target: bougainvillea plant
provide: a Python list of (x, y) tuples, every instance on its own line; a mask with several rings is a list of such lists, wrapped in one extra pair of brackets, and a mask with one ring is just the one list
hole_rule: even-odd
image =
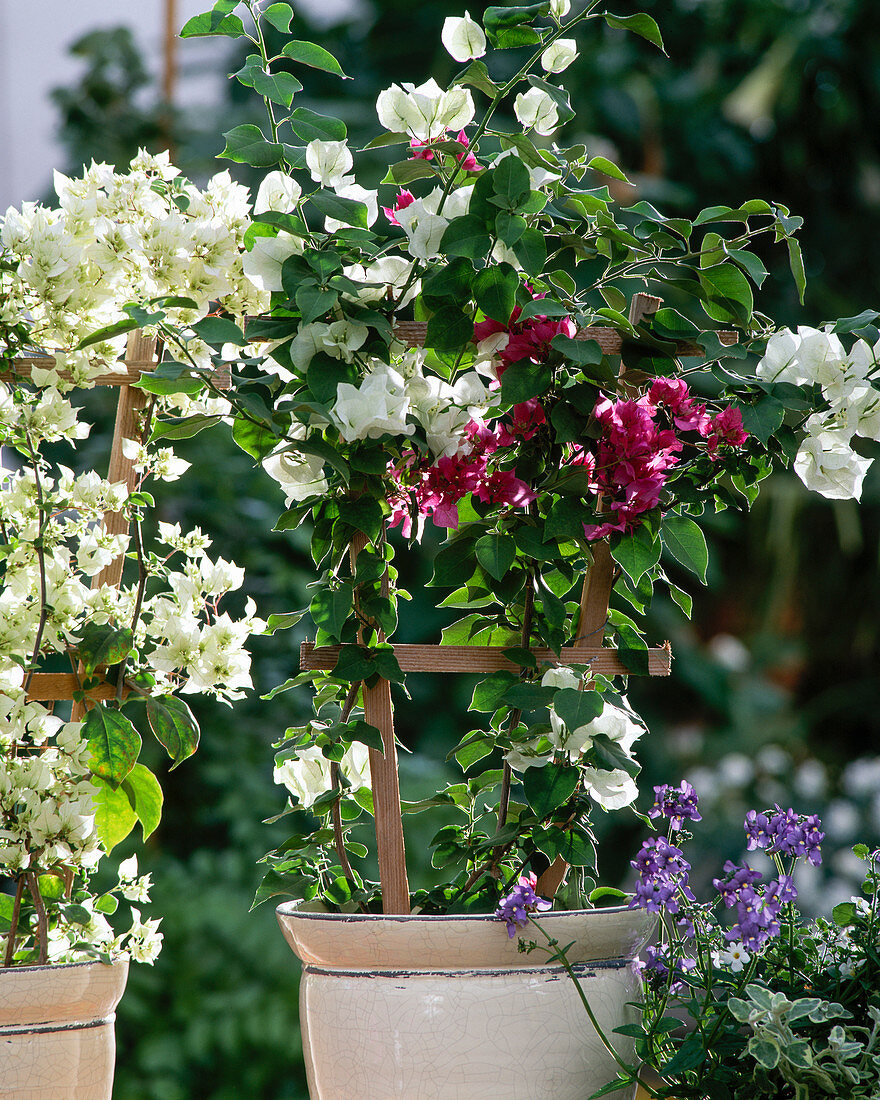
[[(75, 445), (90, 433), (85, 391), (114, 367), (129, 332), (144, 321), (144, 299), (157, 298), (174, 321), (198, 324), (216, 298), (231, 315), (262, 307), (261, 295), (244, 275), (239, 254), (249, 208), (246, 191), (222, 172), (202, 192), (181, 178), (166, 157), (141, 153), (124, 173), (95, 163), (78, 179), (56, 176), (57, 207), (26, 204), (0, 218), (0, 371), (7, 381), (0, 381), (0, 875), (12, 882), (12, 892), (0, 894), (0, 967), (114, 956), (126, 950), (135, 960), (152, 962), (162, 941), (157, 919), (143, 920), (138, 906), (149, 900), (149, 876), (139, 876), (136, 855), (122, 862), (115, 887), (101, 890), (93, 876), (104, 856), (140, 822), (145, 840), (159, 823), (163, 797), (157, 777), (139, 758), (143, 733), (151, 729), (176, 766), (197, 750), (200, 728), (181, 695), (204, 692), (229, 701), (251, 686), (245, 640), (258, 625), (251, 603), (234, 619), (219, 604), (242, 584), (243, 572), (232, 563), (209, 556), (210, 537), (157, 520), (151, 486), (180, 477), (188, 467), (160, 437), (157, 414), (170, 409), (198, 423), (229, 410), (224, 402), (195, 400), (145, 380), (145, 404), (122, 448), (134, 466), (133, 484), (109, 480), (79, 463)], [(72, 704), (34, 690), (40, 678), (53, 673), (76, 677)], [(130, 533), (117, 535), (104, 527), (104, 517), (123, 513)], [(119, 585), (106, 573), (124, 555), (125, 565)], [(111, 921), (122, 898), (130, 925)]]
[[(657, 24), (647, 15), (613, 16), (596, 0), (570, 12), (568, 0), (487, 8), (480, 19), (449, 18), (440, 37), (460, 69), (449, 86), (392, 84), (376, 100), (379, 135), (362, 149), (349, 147), (345, 123), (298, 104), (310, 68), (345, 77), (327, 50), (297, 37), (289, 4), (224, 1), (186, 23), (183, 36), (223, 36), (244, 42), (249, 52), (235, 78), (264, 99), (267, 122), (233, 127), (220, 157), (265, 170), (244, 241), (243, 270), (268, 298), (268, 308), (241, 328), (218, 316), (213, 359), (232, 364), (233, 436), (279, 485), (286, 503), (277, 531), (309, 524), (316, 579), (310, 610), (316, 644), (341, 647), (332, 669), (295, 676), (275, 691), (313, 686), (314, 717), (287, 732), (278, 747), (276, 778), (288, 788), (290, 838), (272, 855), (258, 901), (279, 894), (376, 911), (382, 902), (349, 831), (374, 810), (367, 751), (383, 748), (378, 728), (365, 720), (363, 685), (406, 681), (391, 644), (401, 597), (394, 555), (416, 550), (428, 524), (444, 532), (430, 582), (451, 619), (443, 644), (504, 646), (513, 670), (492, 672), (475, 687), (471, 709), (487, 718), (452, 749), (463, 778), (407, 812), (442, 806), (447, 820), (432, 842), (434, 866), (446, 868), (446, 883), (411, 899), (426, 912), (495, 907), (506, 886), (560, 857), (574, 869), (557, 901), (584, 905), (595, 871), (591, 812), (629, 807), (637, 797), (635, 744), (644, 731), (617, 683), (583, 665), (538, 664), (534, 647), (615, 646), (630, 674), (646, 673), (649, 653), (640, 618), (659, 585), (688, 613), (692, 598), (666, 574), (671, 561), (706, 579), (707, 548), (698, 520), (705, 512), (750, 505), (773, 466), (791, 465), (823, 493), (857, 495), (866, 462), (850, 445), (855, 433), (876, 434), (872, 315), (836, 325), (853, 347), (826, 328), (779, 336), (753, 299), (767, 274), (754, 242), (782, 245), (801, 293), (805, 279), (796, 234), (801, 222), (780, 204), (757, 199), (674, 218), (639, 200), (617, 164), (561, 139), (574, 114), (560, 74), (578, 58), (577, 34), (629, 31), (663, 48)], [(580, 585), (603, 547), (610, 548), (615, 584), (605, 623), (581, 636)], [(168, 388), (202, 378), (187, 330), (160, 320), (169, 358), (156, 372)], [(636, 291), (661, 298), (658, 309), (630, 311)], [(365, 184), (379, 160), (387, 166), (378, 187)]]

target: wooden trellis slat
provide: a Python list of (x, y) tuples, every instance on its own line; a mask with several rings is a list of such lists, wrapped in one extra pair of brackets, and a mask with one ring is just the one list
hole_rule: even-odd
[[(403, 672), (426, 672), (456, 674), (488, 674), (498, 671), (519, 671), (521, 666), (504, 657), (505, 650), (511, 647), (467, 646), (451, 646), (403, 643), (393, 645), (393, 651)], [(610, 676), (627, 674), (630, 670), (620, 658), (616, 649), (599, 647), (563, 647), (559, 655), (549, 648), (533, 648), (529, 650), (539, 664), (589, 665), (594, 672)], [(340, 653), (341, 646), (316, 646), (307, 641), (300, 645), (300, 668), (305, 671), (332, 671)], [(667, 676), (671, 673), (671, 648), (668, 643), (661, 647), (652, 648), (647, 651), (649, 675), (658, 677)]]

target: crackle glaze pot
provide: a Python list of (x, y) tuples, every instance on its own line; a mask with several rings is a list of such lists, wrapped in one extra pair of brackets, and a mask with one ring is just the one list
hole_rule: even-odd
[(16, 1100), (110, 1100), (115, 1060), (114, 1013), (124, 990), (128, 973), (128, 958), (108, 965), (98, 961), (65, 965), (37, 966), (0, 969), (0, 1096)]
[[(276, 910), (284, 936), (303, 964), (300, 1017), (311, 1100), (582, 1100), (615, 1076), (616, 1065), (597, 1037), (573, 984), (562, 967), (549, 965), (545, 952), (520, 953), (501, 922), (486, 916), (390, 916), (328, 913), (288, 902)], [(628, 1002), (638, 1000), (640, 983), (629, 964), (654, 931), (655, 917), (643, 910), (604, 909), (592, 911), (550, 912), (537, 918), (550, 935), (569, 948), (568, 956), (603, 1030), (610, 1036), (613, 1029), (636, 1018)], [(632, 1039), (613, 1036), (621, 1056), (633, 1059)], [(525, 939), (540, 939), (535, 929), (526, 930)]]

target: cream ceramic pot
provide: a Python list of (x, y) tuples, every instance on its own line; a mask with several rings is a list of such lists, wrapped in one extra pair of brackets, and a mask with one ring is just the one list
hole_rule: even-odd
[[(332, 914), (287, 902), (276, 909), (284, 936), (303, 964), (300, 1017), (311, 1100), (582, 1100), (615, 1076), (616, 1066), (592, 1026), (570, 978), (562, 967), (549, 965), (545, 952), (520, 953), (502, 921), (480, 916), (388, 916)], [(639, 981), (629, 963), (652, 934), (656, 918), (643, 910), (605, 909), (592, 911), (550, 912), (537, 918), (549, 934), (565, 947), (599, 1023), (610, 1038), (614, 1028), (635, 1019), (627, 1003), (639, 998)], [(633, 1040), (613, 1035), (619, 1054), (632, 1061)], [(536, 930), (526, 928), (523, 938), (541, 940)]]
[(115, 1061), (114, 1012), (125, 988), (128, 972), (128, 958), (109, 965), (99, 962), (0, 969), (0, 1096), (15, 1100), (110, 1100)]

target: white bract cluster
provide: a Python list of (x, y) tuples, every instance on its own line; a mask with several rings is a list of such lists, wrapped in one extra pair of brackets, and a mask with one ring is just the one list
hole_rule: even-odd
[[(602, 713), (587, 724), (569, 729), (551, 705), (550, 710), (551, 729), (547, 736), (521, 743), (506, 753), (505, 759), (513, 770), (522, 772), (531, 767), (543, 767), (561, 753), (571, 762), (579, 765), (584, 789), (595, 802), (607, 810), (620, 809), (633, 803), (639, 794), (636, 783), (624, 768), (597, 768), (581, 762), (582, 757), (590, 750), (596, 738), (604, 735), (628, 760), (634, 763), (633, 745), (645, 731), (626, 710), (605, 701)], [(546, 671), (541, 680), (541, 686), (572, 690), (583, 689), (583, 678), (567, 666)]]
[(15, 270), (0, 274), (0, 322), (15, 323), (27, 316), (32, 325), (33, 343), (55, 358), (54, 367), (33, 372), (38, 384), (82, 385), (108, 370), (123, 348), (125, 336), (115, 337), (78, 350), (81, 339), (122, 319), (124, 304), (166, 296), (190, 299), (196, 306), (169, 308), (168, 318), (183, 323), (204, 315), (215, 300), (237, 319), (258, 312), (268, 304), (264, 293), (244, 274), (241, 251), (251, 209), (248, 190), (232, 180), (226, 171), (213, 176), (204, 191), (181, 179), (165, 153), (157, 156), (142, 152), (131, 163), (128, 173), (117, 173), (111, 165), (94, 164), (77, 180), (56, 172), (57, 208), (26, 202), (20, 209), (9, 208), (0, 222), (0, 242)]
[[(275, 764), (274, 779), (277, 784), (282, 785), (295, 797), (299, 805), (307, 808), (313, 805), (317, 798), (331, 789), (331, 762), (316, 745), (296, 750), (295, 754)], [(355, 741), (346, 750), (338, 766), (340, 773), (350, 786), (352, 792), (370, 786), (369, 751), (365, 745)]]
[(857, 340), (848, 352), (837, 334), (801, 326), (796, 332), (783, 330), (772, 337), (757, 368), (757, 376), (767, 382), (820, 387), (828, 408), (810, 416), (805, 425), (805, 436), (794, 463), (794, 470), (808, 488), (832, 499), (860, 499), (864, 476), (873, 461), (855, 452), (852, 442), (854, 436), (880, 441), (880, 393), (875, 384), (879, 376), (880, 343), (872, 347), (863, 340)]

